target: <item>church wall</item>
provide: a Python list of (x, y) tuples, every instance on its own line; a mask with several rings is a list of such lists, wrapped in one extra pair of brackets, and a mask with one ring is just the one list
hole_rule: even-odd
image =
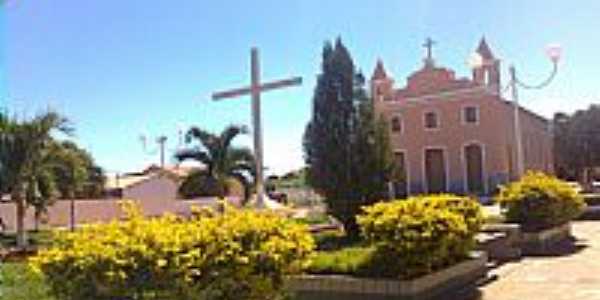
[[(402, 119), (403, 127), (401, 133), (391, 132), (392, 145), (395, 150), (404, 151), (407, 158), (407, 163), (410, 189), (411, 193), (426, 193), (424, 157), (424, 151), (428, 148), (439, 148), (444, 150), (446, 159), (448, 184), (448, 192), (461, 193), (465, 192), (465, 172), (464, 147), (472, 143), (480, 145), (483, 150), (483, 165), (484, 179), (488, 192), (493, 190), (496, 185), (507, 180), (509, 171), (506, 147), (511, 118), (496, 96), (480, 91), (439, 99), (422, 99), (409, 101), (401, 99), (386, 103), (379, 108), (389, 118), (399, 115)], [(463, 109), (469, 106), (478, 108), (478, 124), (465, 124), (463, 117)], [(426, 129), (424, 125), (424, 115), (428, 112), (434, 112), (438, 115), (439, 129)]]
[[(402, 126), (401, 132), (390, 131), (393, 150), (404, 153), (407, 169), (409, 193), (418, 194), (427, 192), (425, 165), (425, 149), (440, 149), (444, 151), (446, 181), (446, 192), (463, 193), (467, 190), (467, 170), (464, 150), (467, 145), (474, 144), (479, 145), (482, 151), (483, 180), (486, 194), (493, 194), (499, 185), (517, 178), (517, 152), (514, 123), (514, 108), (511, 103), (501, 98), (500, 61), (494, 57), (485, 40), (481, 39), (477, 51), (484, 60), (482, 66), (472, 71), (473, 78), (457, 78), (451, 69), (436, 66), (431, 50), (431, 43), (426, 44), (428, 50), (423, 67), (410, 75), (405, 85), (394, 89), (394, 79), (387, 74), (381, 60), (377, 64), (371, 83), (371, 92), (375, 111), (385, 117), (391, 125), (393, 118), (400, 118)], [(539, 170), (553, 172), (552, 139), (546, 120), (528, 111), (521, 109), (520, 114), (525, 169)], [(463, 110), (469, 106), (477, 107), (478, 121), (474, 124), (463, 121)], [(425, 115), (428, 111), (437, 113), (439, 128), (431, 129), (425, 128)]]

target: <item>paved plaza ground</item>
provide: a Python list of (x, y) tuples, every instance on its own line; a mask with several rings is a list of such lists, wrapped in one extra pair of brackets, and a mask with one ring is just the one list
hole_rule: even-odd
[(504, 264), (492, 270), (490, 279), (481, 285), (476, 293), (461, 294), (453, 296), (452, 299), (477, 300), (591, 300), (600, 300), (600, 221), (578, 221), (573, 223), (573, 232), (576, 239), (571, 243), (565, 243), (555, 248), (553, 253), (546, 256), (524, 258), (520, 261)]

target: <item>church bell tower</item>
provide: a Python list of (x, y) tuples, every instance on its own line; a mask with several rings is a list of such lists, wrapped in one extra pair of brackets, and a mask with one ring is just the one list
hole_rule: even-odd
[(488, 87), (495, 93), (499, 94), (501, 81), (500, 80), (500, 60), (495, 58), (489, 46), (484, 38), (482, 38), (477, 48), (476, 53), (480, 55), (481, 61), (481, 65), (473, 70), (473, 80), (477, 83)]

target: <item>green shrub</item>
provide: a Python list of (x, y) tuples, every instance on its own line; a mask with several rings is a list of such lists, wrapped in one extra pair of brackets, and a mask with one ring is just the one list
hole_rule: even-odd
[(8, 263), (4, 262), (0, 264), (0, 299), (5, 300), (52, 300), (56, 298), (50, 296), (49, 288), (41, 278), (31, 272), (25, 263)]
[(137, 210), (129, 207), (129, 220), (89, 226), (75, 232), (58, 232), (55, 244), (31, 259), (31, 266), (45, 277), (55, 295), (64, 299), (278, 299), (283, 295), (284, 280), (288, 275), (297, 273), (308, 264), (315, 243), (305, 227), (267, 212), (244, 211), (227, 208), (222, 215), (199, 211), (194, 220), (184, 221), (172, 216), (151, 219), (143, 218)]
[(374, 245), (375, 250), (369, 258), (368, 267), (363, 271), (366, 275), (373, 276), (411, 278), (426, 274), (464, 260), (475, 245), (474, 236), (479, 230), (483, 222), (483, 216), (480, 206), (475, 200), (451, 195), (434, 195), (430, 196), (413, 197), (405, 200), (380, 203), (364, 208), (364, 214), (357, 217), (363, 236)]
[(496, 197), (496, 200), (501, 206), (508, 222), (515, 222), (521, 224), (523, 230), (528, 231), (536, 231), (563, 224), (575, 218), (582, 213), (585, 207), (585, 203), (582, 197), (566, 182), (560, 180), (555, 177), (546, 175), (538, 172), (528, 172), (520, 181), (514, 182), (502, 187), (499, 193)]

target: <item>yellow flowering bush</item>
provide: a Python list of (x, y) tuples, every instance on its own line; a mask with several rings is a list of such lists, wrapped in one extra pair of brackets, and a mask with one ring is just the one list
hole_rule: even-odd
[(144, 218), (134, 204), (126, 203), (127, 220), (104, 224), (90, 225), (74, 232), (58, 231), (52, 246), (40, 252), (30, 260), (30, 266), (45, 277), (53, 293), (61, 299), (255, 299), (277, 299), (281, 298), (286, 276), (302, 271), (307, 264), (314, 247), (314, 242), (306, 227), (267, 212), (240, 210), (227, 207), (223, 213), (213, 213), (206, 210), (198, 211), (192, 220), (183, 220), (171, 215), (155, 218)]
[(536, 231), (563, 224), (575, 218), (585, 210), (585, 202), (575, 189), (566, 182), (540, 172), (529, 172), (520, 180), (509, 184), (500, 188), (499, 194), (494, 199), (502, 206), (507, 222), (515, 222), (521, 224), (523, 230), (528, 231)]
[(474, 237), (482, 225), (484, 219), (479, 203), (473, 199), (451, 195), (431, 195), (414, 197), (406, 199), (380, 203), (364, 208), (364, 213), (357, 217), (363, 236), (374, 245), (375, 249), (370, 260), (359, 273), (369, 276), (379, 276), (408, 279), (429, 273), (456, 263), (468, 257), (468, 253), (475, 247)]

